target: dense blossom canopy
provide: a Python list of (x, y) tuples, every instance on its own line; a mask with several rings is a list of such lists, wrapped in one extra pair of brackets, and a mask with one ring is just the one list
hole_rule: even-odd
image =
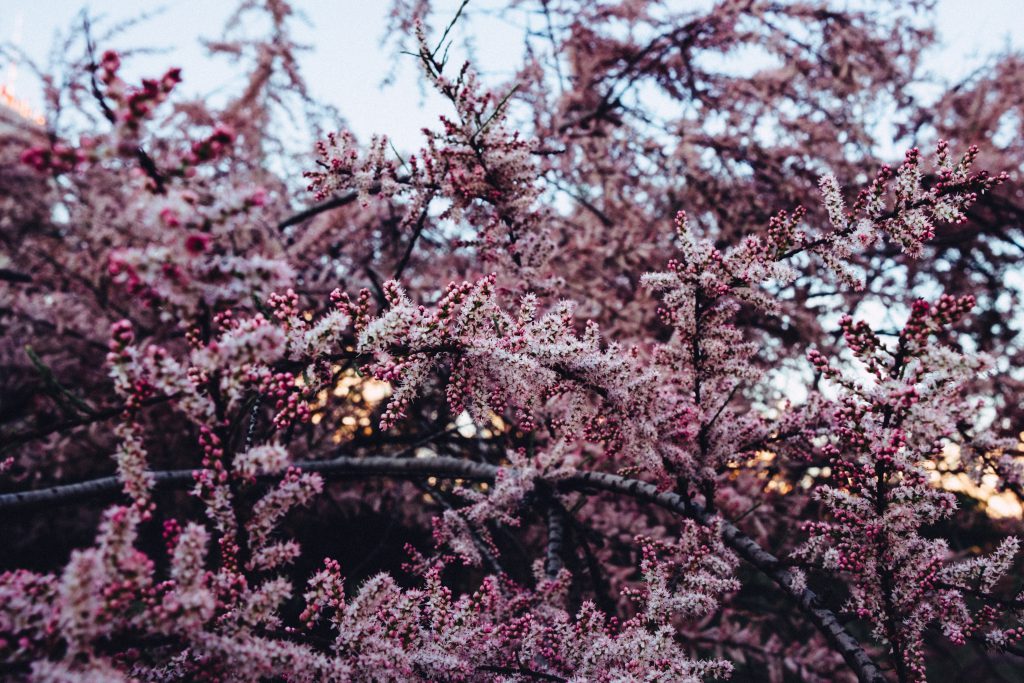
[[(14, 680), (149, 681), (830, 681), (1015, 680), (1024, 664), (1024, 590), (1017, 536), (1024, 489), (1020, 256), (1024, 249), (1024, 56), (1009, 52), (927, 100), (918, 61), (933, 41), (927, 0), (845, 3), (828, 0), (607, 1), (515, 0), (485, 9), (523, 37), (522, 63), (503, 81), (455, 58), (485, 11), (471, 2), (435, 11), (428, 0), (396, 0), (388, 44), (449, 107), (416, 151), (399, 150), (383, 135), (363, 141), (310, 96), (296, 59), (292, 7), (284, 0), (244, 0), (222, 36), (206, 43), (212, 59), (229, 59), (248, 78), (230, 97), (186, 100), (179, 86), (189, 73), (175, 67), (140, 81), (126, 75), (134, 53), (109, 49), (111, 34), (82, 14), (45, 83), (45, 123), (2, 112), (0, 120), (0, 597), (0, 676)], [(311, 146), (295, 154), (294, 128), (308, 133)], [(907, 149), (902, 159), (877, 159), (895, 145)]]

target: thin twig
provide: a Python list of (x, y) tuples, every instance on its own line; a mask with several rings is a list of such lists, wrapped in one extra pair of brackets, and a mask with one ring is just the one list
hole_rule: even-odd
[[(67, 420), (45, 427), (16, 433), (2, 438), (0, 445), (0, 452), (21, 444), (48, 436), (53, 433), (91, 424), (114, 418), (122, 414), (126, 406), (117, 406), (106, 410), (95, 411), (92, 415)], [(177, 395), (153, 397), (142, 401), (141, 406), (146, 407), (156, 405), (170, 401), (178, 397)]]
[[(98, 66), (95, 56), (95, 45), (91, 39), (89, 16), (83, 12), (83, 28), (89, 62), (88, 68), (89, 72), (91, 93), (99, 105), (105, 118), (114, 126), (117, 122), (117, 117), (107, 104), (106, 99), (100, 89), (96, 77)], [(148, 154), (140, 144), (135, 149), (135, 154), (138, 161), (143, 170), (153, 183), (153, 192), (162, 195), (166, 193), (164, 176), (159, 170), (154, 160)]]

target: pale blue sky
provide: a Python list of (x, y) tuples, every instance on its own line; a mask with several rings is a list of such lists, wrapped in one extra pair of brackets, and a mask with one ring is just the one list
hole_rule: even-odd
[[(373, 132), (387, 132), (401, 149), (419, 147), (421, 127), (434, 124), (445, 107), (433, 97), (422, 101), (412, 58), (405, 56), (394, 85), (382, 89), (378, 87), (397, 59), (380, 46), (390, 0), (293, 0), (293, 4), (307, 16), (308, 23), (298, 23), (295, 28), (299, 41), (314, 48), (302, 56), (304, 72), (316, 96), (334, 104), (361, 138)], [(208, 60), (197, 40), (200, 36), (216, 37), (235, 2), (231, 0), (49, 0), (0, 0), (0, 41), (16, 40), (31, 57), (44, 63), (56, 31), (65, 31), (83, 5), (88, 4), (93, 15), (105, 15), (114, 21), (138, 15), (139, 11), (165, 9), (115, 40), (114, 46), (147, 46), (168, 48), (169, 52), (140, 58), (130, 63), (129, 74), (154, 75), (171, 63), (183, 67), (185, 91), (209, 93), (230, 85), (237, 76), (226, 62)], [(926, 65), (935, 72), (952, 77), (966, 73), (989, 53), (1010, 42), (1020, 48), (1024, 43), (1024, 0), (939, 0), (937, 23), (947, 48), (931, 56)], [(476, 23), (473, 34), (483, 67), (498, 73), (514, 68), (521, 52), (517, 34), (492, 21)], [(15, 77), (14, 87), (19, 96), (33, 104), (38, 102), (38, 89), (31, 76), (22, 70)], [(10, 65), (0, 65), (0, 82), (10, 82)], [(457, 0), (438, 1), (441, 16), (446, 6), (454, 10)], [(494, 5), (496, 0), (473, 0), (473, 5)]]

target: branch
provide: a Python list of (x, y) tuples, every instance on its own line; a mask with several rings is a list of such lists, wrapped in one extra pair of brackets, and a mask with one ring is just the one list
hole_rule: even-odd
[(396, 267), (392, 280), (400, 280), (403, 273), (408, 264), (416, 244), (424, 229), (430, 205), (434, 197), (433, 191), (428, 197), (424, 205), (403, 255)]
[(557, 577), (563, 566), (562, 553), (564, 534), (564, 522), (563, 511), (560, 506), (553, 502), (547, 505), (546, 521), (547, 525), (547, 539), (545, 563), (545, 573), (548, 578), (553, 579)]
[(585, 564), (585, 569), (589, 576), (596, 604), (605, 614), (613, 614), (616, 610), (615, 604), (611, 597), (611, 590), (605, 573), (587, 537), (588, 533), (593, 532), (584, 523), (576, 519), (569, 511), (562, 507), (564, 518), (571, 524), (574, 535), (574, 540), (578, 543), (583, 556), (582, 560)]
[(477, 667), (477, 671), (485, 671), (504, 675), (517, 676), (526, 676), (532, 679), (539, 680), (561, 682), (566, 682), (570, 680), (563, 677), (534, 670), (521, 666), (517, 668), (484, 665)]
[[(559, 491), (601, 491), (629, 497), (655, 505), (675, 514), (690, 518), (703, 525), (718, 529), (726, 546), (772, 580), (798, 606), (854, 671), (861, 683), (884, 683), (886, 678), (852, 635), (846, 630), (832, 611), (820, 606), (818, 596), (808, 588), (801, 587), (787, 568), (775, 557), (733, 524), (711, 514), (701, 505), (672, 492), (660, 492), (654, 484), (601, 472), (578, 472), (546, 483)], [(443, 456), (424, 458), (399, 458), (386, 456), (354, 457), (344, 456), (332, 460), (298, 462), (297, 467), (308, 472), (318, 472), (327, 480), (354, 477), (381, 476), (416, 479), (429, 476), (493, 482), (500, 468), (489, 464)], [(46, 507), (118, 493), (122, 484), (116, 476), (38, 490), (0, 495), (0, 512), (42, 506)], [(193, 483), (193, 470), (154, 471), (155, 488), (160, 489), (181, 489)]]
[(580, 472), (556, 483), (561, 490), (593, 489), (624, 495), (653, 504), (674, 513), (691, 518), (705, 526), (717, 525), (725, 544), (750, 564), (771, 579), (793, 600), (855, 672), (860, 683), (884, 683), (885, 679), (879, 668), (864, 651), (856, 639), (846, 630), (832, 611), (820, 606), (818, 596), (809, 588), (800, 588), (793, 576), (776, 557), (764, 549), (732, 523), (711, 515), (698, 503), (686, 500), (678, 494), (671, 492), (659, 492), (654, 484), (600, 472)]
[[(277, 227), (280, 232), (289, 227), (303, 222), (321, 213), (350, 204), (356, 200), (359, 193), (353, 190), (341, 195), (330, 198), (312, 206), (305, 210), (293, 215), (278, 223)], [(371, 187), (371, 193), (379, 191), (379, 185), (375, 185)]]
[[(45, 427), (20, 432), (4, 436), (0, 448), (1, 452), (18, 445), (44, 437), (54, 433), (111, 419), (122, 415), (127, 408), (123, 405), (99, 411), (94, 411), (91, 415), (70, 419)], [(143, 400), (140, 405), (146, 407), (160, 404), (176, 399), (178, 394), (153, 397)], [(4, 509), (3, 504), (0, 504), (0, 510)]]
[[(351, 190), (345, 193), (329, 198), (287, 218), (277, 224), (277, 230), (282, 231), (291, 226), (299, 224), (321, 213), (350, 204), (358, 199), (359, 191)], [(375, 195), (381, 191), (381, 182), (373, 182), (366, 190), (367, 194)], [(398, 176), (393, 179), (400, 184), (409, 182), (409, 176)]]
[(25, 283), (32, 282), (32, 277), (28, 274), (6, 268), (0, 268), (0, 280), (15, 283)]

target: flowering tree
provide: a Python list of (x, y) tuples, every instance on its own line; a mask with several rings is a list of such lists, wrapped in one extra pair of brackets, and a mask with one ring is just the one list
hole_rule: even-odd
[[(839, 3), (722, 0), (699, 12), (660, 2), (511, 2), (500, 15), (524, 30), (523, 63), (509, 82), (496, 82), (447, 56), (477, 18), (468, 2), (434, 26), (428, 2), (395, 2), (392, 35), (450, 109), (415, 153), (401, 154), (384, 136), (361, 142), (312, 99), (298, 70), (287, 2), (247, 0), (210, 50), (250, 75), (242, 89), (219, 106), (178, 97), (179, 68), (136, 83), (85, 18), (46, 83), (46, 127), (12, 123), (0, 147), (0, 283), (3, 572), (0, 576), (0, 672), (17, 680), (444, 680), (448, 681), (949, 680), (961, 670), (998, 680), (1024, 656), (1024, 608), (1015, 520), (989, 516), (971, 491), (1022, 497), (1018, 254), (1022, 238), (1020, 55), (1006, 54), (932, 103), (912, 98), (920, 53), (931, 42), (926, 2), (893, 2), (878, 14), (836, 7)], [(897, 121), (905, 158), (888, 166), (874, 159), (881, 118)], [(277, 133), (282, 120), (305, 121), (316, 148), (297, 156)]]

